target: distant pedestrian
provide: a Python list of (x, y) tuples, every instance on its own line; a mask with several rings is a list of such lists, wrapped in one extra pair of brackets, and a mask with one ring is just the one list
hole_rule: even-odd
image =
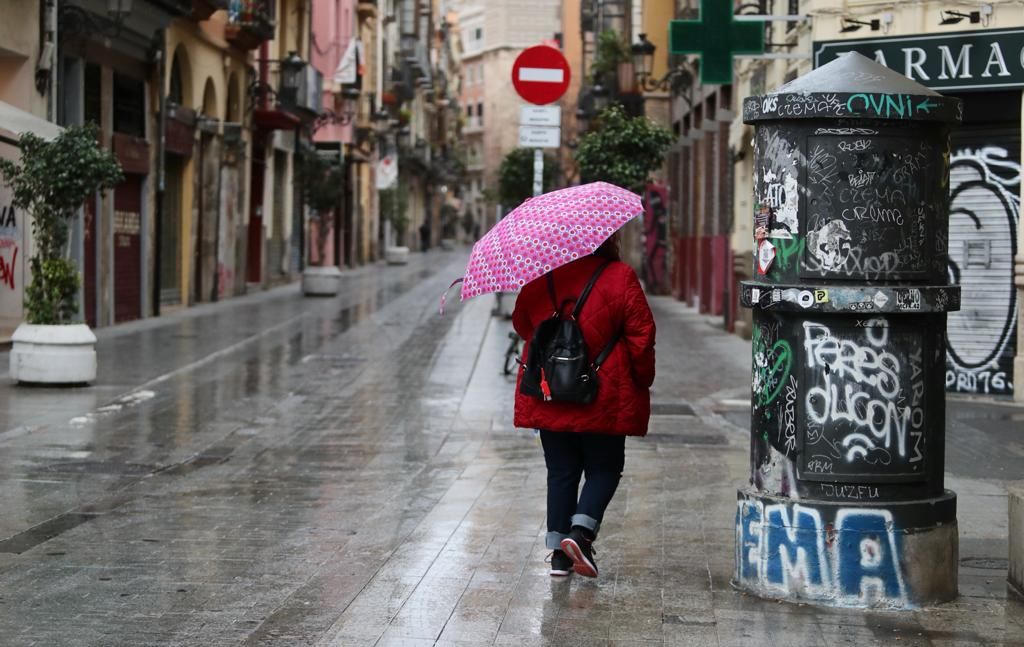
[[(517, 388), (514, 419), (517, 427), (539, 429), (547, 470), (547, 524), (546, 547), (552, 549), (551, 576), (567, 575), (572, 571), (592, 578), (598, 575), (593, 546), (605, 513), (619, 483), (624, 466), (624, 437), (646, 435), (650, 412), (650, 389), (655, 373), (655, 323), (645, 295), (634, 270), (620, 260), (617, 232), (593, 253), (552, 270), (550, 284), (545, 275), (524, 285), (516, 301), (512, 323), (522, 339), (531, 340), (537, 327), (556, 311), (569, 312), (591, 278), (598, 276), (579, 313), (579, 325), (592, 363), (608, 347), (606, 359), (599, 365), (597, 396), (588, 404), (543, 399), (524, 394)], [(582, 492), (578, 486), (585, 475)], [(595, 273), (605, 263), (603, 271)]]
[(421, 251), (426, 252), (430, 247), (431, 229), (428, 222), (424, 222), (419, 228), (420, 239), (421, 243)]

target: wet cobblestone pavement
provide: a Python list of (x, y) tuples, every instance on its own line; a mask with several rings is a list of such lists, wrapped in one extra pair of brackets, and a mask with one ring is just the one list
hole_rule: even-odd
[[(1024, 604), (1006, 598), (1006, 502), (1000, 479), (1020, 476), (1006, 456), (1016, 437), (986, 451), (988, 435), (1007, 431), (993, 407), (952, 411), (972, 449), (958, 452), (951, 441), (948, 485), (960, 494), (961, 598), (940, 608), (898, 613), (826, 609), (753, 599), (732, 590), (735, 491), (748, 477), (749, 345), (670, 298), (652, 298), (659, 329), (655, 411), (649, 438), (628, 440), (626, 473), (598, 541), (600, 579), (549, 578), (544, 560), (544, 466), (534, 434), (511, 427), (511, 382), (500, 373), (509, 322), (489, 316), (493, 300), (477, 299), (437, 317), (438, 296), (465, 263), (464, 253), (417, 254), (408, 267), (375, 267), (345, 274), (342, 294), (334, 299), (303, 299), (294, 286), (100, 332), (101, 375), (96, 387), (66, 391), (4, 387), (0, 392), (0, 510), (0, 645), (694, 645), (1024, 645)], [(975, 463), (987, 453), (1000, 454), (1005, 473), (979, 472)]]

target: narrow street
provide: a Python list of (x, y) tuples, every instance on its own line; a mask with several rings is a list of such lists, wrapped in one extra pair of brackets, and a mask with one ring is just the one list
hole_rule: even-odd
[(693, 645), (1024, 645), (1024, 605), (1006, 597), (1006, 497), (1001, 482), (1019, 477), (1024, 460), (1020, 415), (1014, 407), (951, 400), (947, 486), (959, 493), (961, 598), (939, 608), (902, 613), (828, 609), (754, 599), (733, 590), (736, 490), (748, 480), (749, 343), (722, 331), (720, 319), (705, 317), (668, 296), (651, 298), (658, 325), (658, 370), (650, 435), (628, 441), (626, 470), (598, 543), (599, 579), (550, 578), (544, 558), (544, 463), (532, 432), (511, 427), (512, 381), (500, 373), (510, 322), (492, 316), (490, 296), (459, 304), (453, 289), (445, 316), (437, 314), (439, 296), (465, 265), (465, 251), (414, 254), (406, 267), (373, 265), (345, 274), (338, 298), (305, 299), (294, 285), (99, 331), (100, 378), (91, 388), (59, 390), (6, 386), (0, 392), (0, 455), (5, 466), (0, 489), (0, 645)]

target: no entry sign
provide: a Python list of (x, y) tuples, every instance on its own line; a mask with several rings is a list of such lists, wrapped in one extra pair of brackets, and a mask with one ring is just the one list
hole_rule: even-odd
[(518, 94), (525, 100), (533, 104), (542, 105), (557, 101), (564, 93), (568, 87), (570, 79), (570, 70), (568, 62), (558, 49), (542, 45), (528, 48), (519, 54), (514, 63), (512, 70), (512, 82)]

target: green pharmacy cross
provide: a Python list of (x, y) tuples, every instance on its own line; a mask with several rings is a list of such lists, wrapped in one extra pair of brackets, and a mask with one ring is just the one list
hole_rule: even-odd
[(700, 18), (693, 20), (674, 20), (670, 22), (670, 54), (697, 54), (701, 55), (700, 75), (702, 84), (731, 84), (733, 79), (732, 59), (735, 55), (764, 54), (764, 23), (759, 21), (737, 21), (732, 13), (733, 4), (732, 0), (701, 0)]

